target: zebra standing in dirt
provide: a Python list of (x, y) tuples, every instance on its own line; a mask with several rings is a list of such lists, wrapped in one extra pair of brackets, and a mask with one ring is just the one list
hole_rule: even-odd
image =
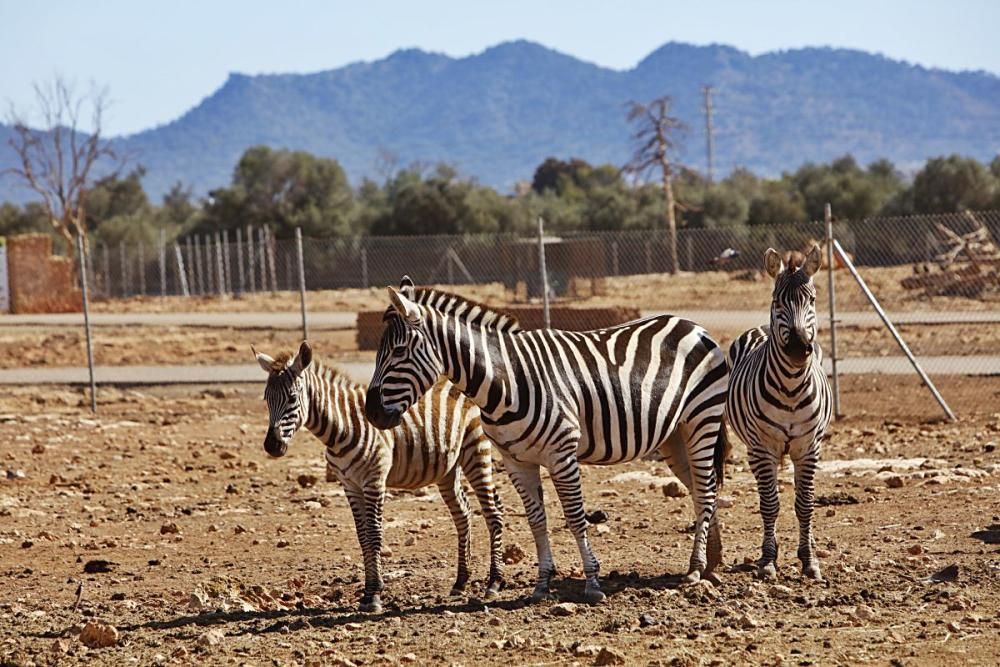
[(269, 374), (264, 396), (268, 406), (270, 423), (263, 448), (273, 457), (283, 456), (294, 433), (303, 426), (326, 445), (326, 462), (343, 484), (354, 518), (365, 566), (365, 585), (360, 610), (381, 612), (380, 592), (383, 588), (381, 557), (383, 538), (382, 513), (386, 488), (416, 489), (435, 482), (455, 522), (458, 538), (458, 573), (451, 595), (461, 594), (469, 577), (469, 553), (471, 549), (470, 511), (461, 481), (464, 472), (479, 501), (490, 535), (490, 568), (486, 597), (492, 600), (504, 584), (501, 558), (503, 522), (501, 500), (493, 484), (491, 443), (484, 436), (478, 409), (450, 384), (444, 382), (434, 385), (414, 408), (403, 415), (397, 427), (385, 432), (371, 427), (364, 417), (366, 387), (348, 380), (342, 373), (313, 359), (310, 346), (304, 341), (295, 357), (286, 354), (273, 358), (255, 352), (258, 363)]
[(814, 477), (824, 434), (831, 418), (832, 406), (831, 391), (822, 364), (820, 347), (816, 339), (815, 289), (812, 278), (821, 265), (820, 247), (815, 244), (807, 257), (791, 252), (787, 265), (773, 248), (764, 254), (764, 269), (775, 280), (770, 313), (770, 327), (751, 329), (740, 336), (730, 347), (728, 358), (731, 374), (726, 413), (729, 422), (748, 448), (749, 462), (757, 481), (764, 534), (758, 566), (760, 577), (776, 577), (777, 546), (775, 528), (779, 506), (777, 475), (785, 455), (791, 456), (795, 471), (795, 510), (799, 523), (798, 558), (802, 561), (803, 575), (821, 580), (820, 567), (815, 555), (812, 525), (814, 502)]
[(580, 476), (580, 463), (606, 465), (635, 460), (659, 448), (678, 477), (691, 489), (697, 526), (687, 582), (715, 576), (712, 571), (721, 561), (721, 540), (715, 512), (717, 487), (721, 484), (726, 445), (722, 420), (728, 372), (723, 352), (700, 326), (672, 316), (653, 317), (598, 331), (522, 330), (513, 319), (451, 294), (416, 289), (406, 277), (399, 292), (389, 288), (391, 302), (366, 403), (366, 417), (379, 428), (394, 428), (409, 408), (444, 374), (480, 407), (485, 431), (503, 453), (504, 464), (523, 502), (536, 545), (539, 568), (533, 601), (546, 597), (555, 569), (548, 537), (539, 466), (547, 467), (581, 554), (586, 579), (585, 600), (596, 603), (604, 598), (598, 581), (599, 565), (588, 540)]

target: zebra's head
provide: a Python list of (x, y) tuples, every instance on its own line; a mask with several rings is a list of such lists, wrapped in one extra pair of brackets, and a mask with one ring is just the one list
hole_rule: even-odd
[(369, 422), (380, 429), (391, 429), (399, 424), (403, 415), (437, 380), (444, 370), (444, 366), (426, 331), (424, 317), (420, 307), (413, 300), (415, 296), (413, 282), (405, 275), (398, 290), (388, 287), (391, 304), (383, 318), (385, 326), (378, 350), (374, 373), (366, 396), (365, 415)]
[(803, 367), (809, 363), (813, 354), (817, 328), (815, 301), (816, 292), (812, 277), (821, 266), (821, 248), (814, 244), (808, 255), (795, 252), (789, 254), (787, 262), (771, 247), (764, 253), (764, 269), (775, 280), (770, 313), (770, 325), (771, 335), (778, 344), (779, 351), (791, 366)]
[(264, 443), (265, 452), (274, 457), (285, 455), (289, 443), (295, 433), (305, 423), (307, 408), (307, 395), (302, 374), (312, 361), (312, 350), (307, 342), (303, 341), (296, 355), (283, 354), (275, 358), (253, 350), (257, 360), (263, 370), (269, 374), (264, 393), (269, 412), (269, 426)]

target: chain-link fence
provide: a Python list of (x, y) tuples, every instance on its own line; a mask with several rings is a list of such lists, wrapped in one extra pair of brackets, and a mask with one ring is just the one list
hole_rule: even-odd
[[(379, 287), (396, 283), (404, 272), (423, 284), (452, 285), (501, 284), (515, 292), (514, 298), (529, 299), (540, 295), (538, 238), (499, 235), (415, 237), (361, 237), (346, 239), (305, 239), (303, 259), (308, 290)], [(170, 244), (98, 245), (91, 251), (89, 271), (98, 298), (182, 295), (234, 296), (259, 292), (298, 290), (295, 240), (276, 240), (265, 226), (187, 237)], [(854, 257), (856, 266), (898, 273), (906, 302), (933, 302), (935, 297), (958, 297), (953, 306), (976, 310), (1000, 307), (997, 300), (997, 239), (1000, 234), (1000, 212), (966, 213), (835, 222), (834, 235)], [(549, 288), (557, 299), (578, 297), (582, 285), (621, 277), (671, 273), (668, 233), (662, 231), (588, 232), (545, 237)], [(678, 270), (683, 273), (757, 271), (764, 249), (803, 250), (825, 238), (822, 222), (789, 225), (709, 229), (680, 229), (677, 234)], [(896, 303), (908, 309), (914, 304)]]

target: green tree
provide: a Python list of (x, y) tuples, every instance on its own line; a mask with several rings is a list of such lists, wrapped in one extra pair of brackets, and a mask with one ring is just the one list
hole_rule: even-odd
[(941, 157), (930, 159), (914, 178), (912, 187), (913, 207), (917, 213), (940, 213), (989, 208), (994, 203), (997, 190), (997, 180), (986, 167), (974, 159), (953, 155), (946, 157)]

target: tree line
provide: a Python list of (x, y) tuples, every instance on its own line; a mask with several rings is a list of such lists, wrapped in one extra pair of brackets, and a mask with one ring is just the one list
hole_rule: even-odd
[[(337, 161), (302, 152), (257, 146), (247, 150), (236, 165), (231, 183), (198, 199), (179, 182), (155, 204), (142, 189), (143, 167), (97, 179), (86, 196), (85, 225), (92, 239), (107, 243), (155, 242), (162, 228), (170, 239), (187, 234), (231, 230), (248, 225), (268, 225), (279, 239), (291, 237), (298, 226), (306, 237), (499, 233), (530, 234), (539, 215), (553, 233), (664, 229), (665, 207), (661, 184), (635, 181), (616, 165), (592, 165), (581, 159), (548, 158), (509, 196), (464, 177), (449, 165), (415, 165), (393, 171), (380, 182), (366, 179), (353, 188)], [(728, 228), (819, 220), (828, 201), (840, 219), (858, 220), (872, 217), (1000, 208), (1000, 155), (988, 165), (956, 155), (931, 159), (909, 180), (887, 159), (860, 166), (849, 154), (826, 164), (806, 164), (777, 178), (760, 177), (741, 168), (711, 184), (699, 172), (679, 166), (672, 175), (678, 228)], [(16, 204), (0, 204), (0, 235), (53, 230), (42, 203)]]

